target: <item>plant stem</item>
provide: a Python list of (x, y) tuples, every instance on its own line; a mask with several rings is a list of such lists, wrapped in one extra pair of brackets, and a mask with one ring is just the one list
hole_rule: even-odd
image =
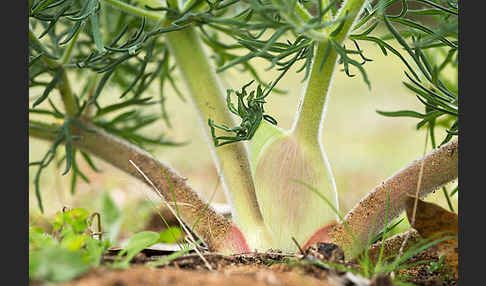
[[(332, 20), (331, 10), (330, 10), (322, 16), (322, 20), (323, 22), (327, 22)], [(318, 0), (322, 3), (321, 4), (322, 9), (326, 8), (329, 4), (329, 1), (327, 0)]]
[(81, 23), (81, 26), (76, 32), (72, 39), (70, 41), (63, 54), (62, 58), (60, 59), (60, 63), (63, 65), (67, 64), (71, 57), (72, 52), (76, 42), (79, 36), (80, 32), (84, 27), (84, 21), (82, 25)]
[[(89, 85), (86, 92), (87, 92), (86, 100), (90, 101), (93, 96), (97, 86), (101, 78), (100, 74), (98, 73), (94, 73), (90, 75), (89, 84)], [(94, 106), (93, 104), (88, 104), (85, 108), (83, 115), (88, 118), (91, 118), (94, 114), (93, 110)]]
[(312, 16), (310, 14), (305, 7), (303, 7), (301, 3), (299, 1), (295, 1), (294, 8), (299, 17), (302, 18), (303, 21), (307, 21), (311, 19)]
[[(72, 92), (71, 86), (67, 75), (66, 71), (62, 65), (62, 61), (64, 58), (59, 62), (51, 59), (45, 56), (42, 56), (42, 60), (52, 69), (62, 69), (62, 73), (60, 82), (57, 87), (60, 93), (63, 102), (65, 107), (66, 115), (70, 117), (77, 114), (78, 109), (75, 96)], [(29, 25), (29, 40), (34, 42), (43, 49), (47, 51), (47, 50), (39, 39), (35, 35)], [(73, 42), (76, 39), (72, 39)]]
[[(294, 7), (290, 8), (286, 3), (281, 3), (284, 1), (278, 0), (272, 0), (273, 6), (280, 7), (285, 6), (287, 9), (287, 11), (282, 11), (281, 16), (288, 22), (298, 29), (303, 28), (304, 22), (309, 21), (312, 17), (311, 15), (303, 5), (297, 1), (295, 1)], [(321, 32), (317, 32), (311, 29), (307, 29), (304, 34), (313, 39), (319, 41), (324, 40), (326, 36)]]
[[(169, 167), (159, 161), (147, 152), (128, 142), (112, 135), (94, 125), (84, 118), (80, 118), (84, 125), (94, 132), (91, 132), (73, 126), (72, 133), (76, 136), (80, 136), (80, 140), (72, 141), (73, 146), (92, 154), (135, 177), (147, 183), (143, 176), (132, 166), (129, 160), (133, 161), (152, 181), (168, 203), (177, 203), (182, 218), (187, 225), (192, 225), (202, 217), (206, 218), (196, 225), (194, 230), (208, 245), (213, 251), (226, 251), (228, 247), (226, 238), (232, 229), (231, 223), (222, 216), (217, 214), (208, 204), (202, 201), (194, 190), (186, 183), (186, 179), (182, 177)], [(50, 141), (55, 140), (57, 136), (56, 131), (60, 128), (60, 124), (48, 124), (31, 121), (29, 125), (29, 136)]]
[(118, 0), (102, 0), (121, 10), (130, 14), (132, 14), (138, 16), (145, 17), (152, 20), (159, 21), (163, 19), (164, 18), (162, 14), (155, 12), (151, 11), (128, 4)]
[[(336, 19), (347, 17), (341, 30), (334, 38), (338, 43), (342, 44), (352, 30), (367, 1), (365, 0), (347, 0), (339, 11), (335, 18)], [(329, 34), (335, 29), (334, 25), (326, 28)]]
[[(44, 51), (47, 52), (47, 49), (39, 39), (35, 35), (33, 31), (31, 26), (29, 24), (29, 41), (32, 42), (39, 47)], [(42, 59), (50, 68), (54, 68), (58, 66), (58, 64), (56, 60), (48, 57), (44, 54), (40, 57), (42, 57)]]
[[(329, 91), (336, 68), (338, 54), (330, 45), (329, 40), (317, 43), (317, 52), (314, 58), (310, 76), (307, 82), (302, 102), (296, 119), (293, 126), (292, 130), (298, 138), (309, 143), (315, 144), (319, 142), (322, 126), (321, 122), (323, 121), (325, 114), (325, 108)], [(340, 45), (345, 41), (365, 2), (364, 0), (348, 0), (335, 18), (337, 19), (346, 15), (349, 17), (345, 21), (343, 26), (339, 33), (332, 38), (336, 43)], [(320, 70), (321, 63), (325, 56), (328, 51), (327, 59)], [(332, 33), (331, 28), (335, 29), (334, 25), (333, 27), (328, 27), (327, 35)]]
[[(192, 8), (195, 9), (191, 6), (196, 5), (198, 5), (199, 7), (206, 2), (202, 1), (194, 0), (190, 0), (186, 1), (181, 9), (181, 13), (185, 13), (189, 10), (188, 9)], [(177, 3), (177, 1), (173, 1), (176, 3)], [(195, 3), (200, 2), (197, 4)]]
[(219, 124), (230, 126), (237, 125), (226, 105), (223, 89), (220, 81), (208, 60), (209, 58), (205, 53), (199, 37), (193, 28), (186, 29), (166, 34), (167, 43), (171, 52), (174, 56), (195, 104), (212, 153), (219, 172), (222, 174), (224, 187), (233, 208), (233, 217), (245, 235), (254, 237), (247, 237), (250, 245), (257, 245), (265, 240), (261, 237), (266, 232), (256, 196), (253, 181), (251, 174), (247, 150), (241, 141), (216, 148), (209, 132), (209, 128), (207, 124), (209, 117)]
[(163, 1), (157, 0), (137, 0), (135, 1), (141, 5), (145, 5), (153, 7), (157, 7), (161, 5)]
[(75, 95), (73, 94), (66, 70), (62, 67), (58, 67), (63, 69), (62, 75), (61, 78), (61, 82), (58, 86), (58, 89), (61, 95), (62, 101), (63, 101), (66, 113), (66, 116), (71, 117), (75, 117), (78, 112), (78, 107), (76, 101)]
[[(423, 162), (423, 173), (419, 191), (419, 197), (422, 198), (431, 192), (456, 179), (458, 175), (458, 141), (457, 138), (430, 152), (420, 159), (414, 161), (384, 181), (379, 185), (365, 197), (344, 217), (344, 221), (337, 225), (330, 234), (333, 242), (341, 246), (349, 258), (354, 257), (363, 247), (367, 245), (367, 238), (375, 236), (378, 232), (384, 228), (384, 217), (386, 193), (390, 192), (390, 204), (389, 221), (393, 220), (401, 214), (405, 208), (406, 197), (410, 195), (414, 196), (417, 188), (417, 182), (422, 164)], [(353, 233), (356, 241), (353, 241), (352, 237), (348, 229)]]
[(320, 42), (317, 47), (317, 52), (312, 67), (310, 76), (305, 89), (304, 97), (299, 110), (297, 117), (291, 130), (299, 139), (312, 144), (316, 144), (319, 142), (321, 126), (321, 122), (324, 117), (327, 98), (330, 88), (335, 68), (338, 55), (336, 51), (331, 50), (325, 63), (321, 71), (319, 71), (319, 67), (328, 47), (329, 43), (325, 42)]

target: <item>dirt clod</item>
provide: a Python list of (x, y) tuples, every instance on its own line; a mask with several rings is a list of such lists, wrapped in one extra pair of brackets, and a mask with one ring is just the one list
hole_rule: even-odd
[(394, 286), (393, 282), (390, 276), (388, 275), (376, 275), (371, 281), (371, 285), (369, 286)]

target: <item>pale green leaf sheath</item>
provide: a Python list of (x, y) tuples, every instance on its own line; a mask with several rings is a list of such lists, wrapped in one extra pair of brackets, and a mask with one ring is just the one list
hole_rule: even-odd
[[(335, 211), (338, 207), (336, 185), (326, 156), (318, 136), (324, 111), (326, 97), (324, 96), (327, 91), (318, 88), (323, 86), (321, 81), (328, 80), (324, 86), (329, 86), (333, 72), (319, 74), (318, 67), (326, 47), (320, 44), (306, 90), (308, 95), (315, 89), (318, 96), (314, 97), (310, 95), (303, 103), (296, 123), (290, 131), (284, 131), (265, 122), (261, 124), (250, 144), (251, 160), (256, 192), (263, 218), (271, 232), (275, 244), (288, 251), (297, 251), (296, 245), (292, 242), (292, 236), (302, 245), (307, 245), (312, 240), (318, 240), (322, 241), (326, 239), (327, 229), (338, 219)], [(334, 69), (337, 56), (335, 53), (330, 55), (324, 68)], [(327, 199), (336, 208), (333, 209), (315, 193), (301, 183), (309, 185)], [(278, 223), (283, 218), (286, 223)]]
[[(305, 183), (316, 189), (336, 206), (337, 202), (337, 194), (335, 184), (324, 153), (320, 149), (318, 143), (314, 146), (301, 141), (291, 132), (280, 130), (271, 132), (275, 135), (262, 146), (258, 155), (252, 155), (252, 168), (254, 176), (255, 188), (262, 215), (271, 233), (275, 245), (286, 251), (293, 251), (298, 250), (292, 240), (292, 236), (302, 245), (306, 244), (315, 233), (336, 221), (337, 217), (333, 210), (313, 192), (299, 182)], [(263, 121), (250, 146), (250, 152), (257, 152), (259, 137), (269, 129), (277, 128)]]
[[(306, 83), (302, 101), (294, 125), (290, 131), (285, 131), (275, 126), (262, 122), (250, 144), (250, 153), (256, 193), (264, 221), (270, 231), (275, 245), (286, 251), (297, 251), (297, 246), (292, 242), (292, 237), (305, 247), (318, 241), (327, 241), (329, 231), (338, 219), (338, 200), (336, 186), (321, 140), (322, 129), (328, 95), (336, 68), (338, 53), (333, 49), (328, 49), (329, 41), (324, 40), (317, 45), (317, 51), (313, 61), (310, 77)], [(340, 32), (333, 36), (333, 40), (341, 44), (346, 38), (365, 1), (347, 1), (337, 18), (346, 14), (351, 15), (345, 22)]]

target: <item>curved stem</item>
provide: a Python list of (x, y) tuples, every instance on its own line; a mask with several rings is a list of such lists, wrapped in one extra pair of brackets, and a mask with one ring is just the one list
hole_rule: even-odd
[(330, 233), (333, 242), (341, 246), (350, 258), (354, 257), (367, 243), (369, 238), (374, 236), (384, 228), (384, 215), (386, 207), (386, 193), (389, 192), (390, 196), (389, 221), (393, 220), (401, 214), (405, 209), (406, 199), (408, 195), (415, 196), (420, 170), (423, 162), (423, 173), (419, 191), (419, 197), (422, 198), (431, 192), (452, 181), (458, 177), (458, 141), (457, 138), (430, 152), (420, 159), (414, 161), (384, 181), (359, 202)]
[[(129, 160), (133, 161), (154, 184), (167, 202), (176, 204), (185, 223), (189, 225), (195, 225), (194, 230), (208, 245), (210, 249), (218, 252), (233, 253), (239, 251), (232, 246), (235, 229), (227, 219), (217, 213), (197, 195), (195, 191), (186, 183), (186, 179), (179, 175), (172, 169), (155, 158), (151, 154), (128, 142), (106, 132), (102, 129), (94, 125), (84, 118), (80, 118), (84, 125), (93, 132), (89, 132), (74, 126), (72, 131), (74, 136), (80, 136), (80, 140), (72, 141), (73, 146), (96, 156), (146, 183), (145, 179), (131, 164)], [(48, 124), (31, 121), (29, 125), (29, 136), (45, 140), (54, 141), (57, 137), (56, 131), (61, 126), (57, 124)], [(201, 216), (205, 219), (200, 220)]]

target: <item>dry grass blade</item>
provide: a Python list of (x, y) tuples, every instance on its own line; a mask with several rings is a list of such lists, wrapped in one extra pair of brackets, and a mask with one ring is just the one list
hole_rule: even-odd
[[(419, 196), (419, 192), (422, 180), (423, 172), (425, 161), (422, 161), (418, 178), (416, 191), (415, 193), (415, 197), (412, 214), (412, 218), (410, 224), (412, 226), (413, 226), (415, 222), (415, 218), (417, 207)], [(408, 241), (410, 232), (407, 232), (407, 234), (400, 247), (398, 257), (399, 257), (403, 254), (404, 248)], [(424, 149), (423, 156), (425, 156), (428, 143), (429, 133), (426, 133), (425, 144)], [(391, 272), (391, 277), (394, 278), (395, 276), (395, 271)]]
[(198, 245), (195, 243), (196, 241), (191, 233), (187, 228), (183, 222), (178, 215), (171, 206), (165, 199), (161, 193), (153, 183), (140, 169), (132, 160), (128, 160), (153, 188), (160, 197), (163, 200), (167, 207), (172, 213), (176, 218), (182, 227), (185, 232), (187, 237), (189, 237), (188, 241), (193, 244), (194, 248), (194, 249), (204, 262), (207, 268), (211, 271), (214, 269), (211, 266), (208, 262), (200, 252), (198, 248)]

